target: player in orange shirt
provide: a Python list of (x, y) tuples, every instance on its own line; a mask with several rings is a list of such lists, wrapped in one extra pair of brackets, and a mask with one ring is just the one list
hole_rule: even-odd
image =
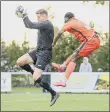
[(93, 29), (87, 25), (75, 18), (74, 14), (71, 12), (67, 12), (64, 17), (65, 23), (62, 29), (58, 34), (54, 40), (53, 42), (53, 46), (54, 46), (63, 33), (67, 31), (68, 32), (73, 34), (81, 43), (81, 44), (75, 51), (72, 55), (68, 57), (66, 61), (63, 64), (59, 65), (61, 64), (52, 63), (52, 66), (58, 69), (58, 71), (62, 72), (66, 67), (65, 75), (64, 79), (62, 81), (58, 82), (57, 82), (53, 85), (57, 86), (61, 86), (65, 87), (66, 85), (66, 83), (68, 79), (74, 70), (75, 69), (77, 60), (82, 57), (86, 57), (90, 55), (94, 50), (98, 49), (100, 45), (100, 41), (98, 33)]

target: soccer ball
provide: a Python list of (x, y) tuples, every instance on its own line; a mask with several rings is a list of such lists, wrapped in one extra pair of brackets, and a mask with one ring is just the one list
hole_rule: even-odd
[(22, 13), (18, 11), (17, 13), (16, 11), (16, 15), (21, 18), (23, 17), (23, 14)]
[(22, 18), (23, 16), (24, 8), (21, 6), (19, 6), (17, 7), (15, 12), (18, 17)]

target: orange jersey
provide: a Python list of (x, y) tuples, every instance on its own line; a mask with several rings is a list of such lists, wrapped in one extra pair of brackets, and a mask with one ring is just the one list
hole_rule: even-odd
[(63, 27), (64, 30), (69, 32), (73, 34), (74, 36), (75, 34), (75, 37), (79, 39), (79, 41), (83, 42), (87, 39), (88, 40), (93, 36), (95, 31), (93, 31), (95, 30), (91, 28), (82, 22), (75, 18), (72, 18), (69, 22), (65, 23)]

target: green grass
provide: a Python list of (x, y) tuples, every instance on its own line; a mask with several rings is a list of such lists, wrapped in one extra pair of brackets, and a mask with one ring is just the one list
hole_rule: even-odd
[(109, 94), (60, 94), (60, 96), (56, 103), (52, 107), (48, 106), (50, 105), (50, 94), (46, 93), (47, 94), (40, 93), (32, 94), (18, 94), (14, 93), (16, 94), (1, 94), (1, 110), (4, 111), (109, 111)]
[(30, 87), (14, 87), (13, 89), (12, 87), (12, 92), (42, 92), (42, 88), (32, 87), (28, 88)]

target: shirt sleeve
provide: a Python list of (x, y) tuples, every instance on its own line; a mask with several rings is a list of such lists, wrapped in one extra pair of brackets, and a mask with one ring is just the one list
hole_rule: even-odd
[(23, 20), (24, 23), (26, 28), (35, 29), (47, 29), (48, 28), (48, 24), (47, 21), (39, 22), (31, 22), (28, 17), (25, 17)]

